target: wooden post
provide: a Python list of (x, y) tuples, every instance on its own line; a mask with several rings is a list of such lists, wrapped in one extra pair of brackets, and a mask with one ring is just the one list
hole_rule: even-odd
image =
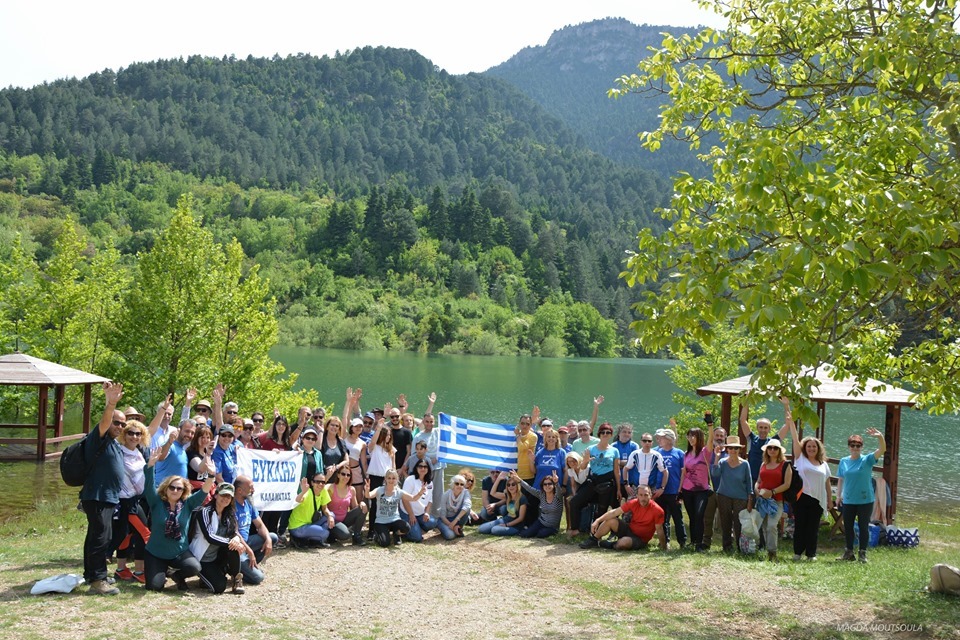
[(721, 422), (720, 426), (725, 429), (727, 434), (731, 434), (730, 428), (731, 418), (731, 411), (732, 403), (731, 396), (727, 394), (723, 394), (721, 397)]
[(821, 400), (822, 401), (817, 401), (817, 412), (819, 425), (816, 430), (816, 437), (823, 443), (825, 443), (825, 418), (826, 406), (825, 402)]
[(890, 500), (888, 506), (888, 516), (890, 523), (894, 521), (896, 513), (898, 468), (899, 458), (899, 446), (901, 409), (900, 405), (886, 405), (885, 429), (886, 451), (884, 455), (883, 470), (883, 477), (890, 490)]
[(91, 384), (83, 384), (82, 417), (82, 430), (83, 434), (87, 434), (90, 432), (91, 396)]
[(58, 438), (63, 436), (64, 405), (65, 403), (65, 385), (55, 385), (54, 418), (55, 437)]
[(46, 430), (48, 406), (48, 388), (45, 384), (38, 387), (39, 395), (37, 425), (37, 443), (36, 454), (38, 462), (45, 460), (47, 435)]

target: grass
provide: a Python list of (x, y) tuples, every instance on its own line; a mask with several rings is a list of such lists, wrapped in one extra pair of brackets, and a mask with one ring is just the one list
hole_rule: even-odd
[[(565, 608), (558, 613), (567, 625), (590, 636), (600, 629), (609, 638), (687, 638), (707, 640), (746, 636), (741, 632), (762, 620), (768, 636), (800, 640), (849, 640), (878, 636), (877, 630), (845, 627), (782, 615), (763, 589), (797, 603), (810, 602), (813, 608), (829, 604), (853, 624), (867, 619), (876, 624), (902, 625), (923, 631), (903, 634), (888, 626), (885, 637), (927, 637), (945, 640), (960, 638), (960, 605), (956, 598), (923, 593), (931, 566), (942, 561), (955, 564), (960, 551), (960, 514), (916, 512), (900, 513), (901, 524), (921, 523), (921, 546), (910, 551), (883, 547), (870, 550), (868, 564), (834, 562), (842, 550), (842, 540), (821, 536), (820, 562), (793, 562), (791, 541), (781, 541), (781, 562), (769, 563), (763, 559), (728, 556), (715, 550), (706, 554), (652, 551), (615, 555), (605, 551), (582, 552), (572, 546), (577, 543), (559, 535), (551, 539), (550, 555), (597, 554), (597, 567), (617, 566), (617, 577), (585, 574), (560, 577), (561, 592), (578, 594), (577, 600), (591, 606)], [(65, 572), (81, 573), (80, 554), (86, 521), (72, 499), (40, 504), (34, 512), (0, 524), (0, 603), (5, 619), (0, 635), (32, 640), (54, 636), (81, 640), (119, 637), (114, 629), (78, 627), (77, 615), (86, 620), (109, 618), (124, 620), (148, 607), (152, 617), (175, 615), (179, 601), (150, 599), (141, 589), (123, 589), (116, 598), (78, 598), (73, 595), (53, 595), (40, 599), (26, 594), (37, 578)], [(281, 611), (239, 609), (226, 618), (194, 621), (191, 629), (203, 637), (226, 634), (237, 637), (288, 638), (303, 635), (302, 621)], [(502, 564), (495, 547), (517, 552), (539, 542), (503, 539), (466, 572), (496, 575)], [(391, 552), (415, 554), (426, 570), (457, 553), (456, 547), (442, 544), (407, 545)], [(359, 639), (392, 637), (388, 622), (373, 622), (367, 631), (349, 637)], [(72, 616), (52, 620), (45, 616), (47, 605), (74, 611)], [(532, 593), (515, 604), (521, 610), (537, 606), (540, 596)], [(485, 632), (486, 637), (517, 637), (493, 626)], [(714, 581), (721, 575), (727, 582), (719, 589)], [(289, 583), (283, 575), (276, 575), (275, 584)], [(745, 587), (760, 585), (760, 594)]]

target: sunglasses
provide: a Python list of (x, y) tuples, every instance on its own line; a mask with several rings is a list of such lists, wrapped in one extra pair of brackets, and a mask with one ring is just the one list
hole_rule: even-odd
[(261, 418), (259, 419), (254, 418), (253, 420), (252, 418), (252, 422), (262, 424), (264, 421), (265, 420)]
[(230, 439), (234, 438), (234, 435), (230, 433), (222, 433), (218, 435), (220, 436), (218, 437), (225, 438), (230, 438)]
[(113, 420), (111, 425), (116, 426), (125, 427), (127, 423), (124, 421), (117, 420)]
[(859, 443), (851, 443), (847, 445), (850, 448), (862, 448), (863, 445)]
[(143, 436), (142, 435), (139, 431), (127, 431), (129, 432), (125, 432), (125, 435), (129, 437), (135, 437), (139, 438)]
[(599, 430), (599, 435), (611, 435), (614, 433), (611, 431), (605, 430), (601, 430), (600, 432)]
[(518, 483), (514, 482), (508, 482), (506, 486), (518, 486)]
[(464, 486), (465, 483), (461, 482), (456, 482), (455, 481), (454, 486)]
[(319, 485), (323, 485), (325, 481), (321, 480), (314, 480), (313, 479), (312, 484)]
[(416, 464), (416, 468), (420, 468), (429, 469), (429, 466), (425, 464), (418, 464), (417, 466)]
[(325, 417), (325, 415), (321, 414), (313, 414), (312, 417), (314, 419), (321, 419)]
[(339, 473), (339, 475), (342, 477), (351, 477), (352, 475), (353, 474), (349, 471), (344, 471)]
[(308, 441), (315, 441), (318, 439), (314, 436), (305, 436), (303, 439), (303, 440)]
[(210, 411), (211, 410), (205, 407), (198, 407), (197, 410), (198, 412), (203, 413), (209, 413)]
[(243, 429), (243, 431), (252, 431), (253, 429), (253, 427), (251, 426), (245, 426)]
[(648, 443), (652, 443), (654, 441), (651, 439), (643, 439), (640, 441)]
[(172, 485), (168, 487), (168, 491), (172, 491), (176, 492), (183, 491), (185, 487), (181, 486), (174, 486)]
[(550, 481), (545, 481), (541, 483), (543, 487), (544, 486), (554, 486), (555, 484), (554, 482)]

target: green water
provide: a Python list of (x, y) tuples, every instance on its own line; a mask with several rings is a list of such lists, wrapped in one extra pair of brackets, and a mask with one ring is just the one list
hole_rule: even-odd
[[(594, 395), (605, 396), (599, 419), (615, 423), (632, 422), (636, 435), (662, 427), (676, 409), (670, 397), (675, 388), (665, 372), (675, 363), (661, 360), (584, 360), (519, 357), (451, 356), (397, 352), (366, 352), (278, 347), (271, 354), (299, 376), (298, 386), (317, 389), (324, 403), (334, 403), (339, 414), (347, 386), (363, 388), (362, 407), (367, 410), (387, 402), (396, 403), (397, 394), (405, 393), (414, 413), (423, 413), (430, 391), (438, 394), (435, 410), (484, 421), (513, 423), (536, 404), (544, 415), (562, 423), (569, 419), (589, 419)], [(899, 494), (901, 503), (960, 511), (960, 463), (952, 445), (960, 441), (960, 415), (932, 417), (920, 411), (903, 410)], [(0, 517), (23, 510), (42, 500), (76, 492), (60, 483), (55, 463), (2, 463), (0, 474), (14, 485), (13, 497), (0, 506)], [(827, 447), (829, 456), (844, 455), (846, 436), (872, 425), (883, 429), (883, 407), (830, 404), (827, 411)], [(782, 413), (774, 412), (769, 417), (782, 421)], [(246, 416), (256, 407), (241, 407)]]

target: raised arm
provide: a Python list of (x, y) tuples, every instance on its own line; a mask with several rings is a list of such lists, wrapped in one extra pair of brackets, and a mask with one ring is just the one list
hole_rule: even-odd
[(191, 417), (190, 413), (194, 402), (198, 394), (198, 390), (194, 387), (191, 387), (186, 390), (184, 398), (184, 406), (182, 407), (180, 422)]
[(437, 396), (435, 392), (431, 392), (428, 397), (428, 404), (427, 408), (425, 412), (431, 414), (433, 413), (434, 406)]
[(739, 434), (742, 439), (747, 439), (751, 433), (751, 429), (749, 424), (748, 417), (749, 409), (745, 398), (743, 403), (740, 405), (739, 420)]
[(867, 428), (866, 434), (878, 439), (878, 446), (873, 455), (876, 460), (882, 457), (886, 450), (886, 445), (884, 436), (877, 428)]
[(164, 419), (167, 415), (167, 411), (173, 400), (173, 393), (167, 395), (166, 399), (161, 404), (156, 415), (155, 415), (148, 426), (148, 431), (151, 437), (151, 438), (155, 435)]
[(594, 436), (594, 431), (598, 417), (600, 405), (604, 402), (604, 396), (600, 395), (595, 397), (593, 403), (593, 409), (591, 418), (590, 423), (590, 436)]
[(222, 426), (222, 405), (225, 394), (225, 388), (222, 383), (218, 383), (215, 387), (212, 393), (213, 402), (214, 402), (212, 418), (215, 436), (217, 434)]
[(123, 384), (107, 381), (103, 383), (103, 388), (105, 396), (105, 405), (103, 414), (100, 422), (98, 428), (100, 438), (104, 438), (111, 428), (114, 418), (114, 412), (119, 402), (123, 395)]
[(792, 416), (789, 399), (783, 395), (780, 400), (784, 408), (784, 428), (788, 429), (792, 437), (792, 449), (794, 457), (794, 463), (798, 457), (804, 455), (801, 449), (799, 434), (798, 430)]

